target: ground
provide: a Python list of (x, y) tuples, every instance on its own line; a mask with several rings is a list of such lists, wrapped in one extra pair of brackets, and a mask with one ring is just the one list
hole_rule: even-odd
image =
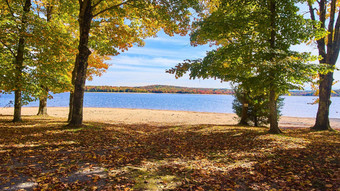
[(340, 140), (339, 131), (312, 132), (307, 128), (284, 129), (284, 135), (267, 135), (268, 128), (264, 127), (259, 128), (223, 125), (175, 125), (117, 124), (98, 122), (86, 122), (84, 127), (80, 128), (67, 127), (65, 119), (52, 117), (45, 118), (34, 116), (24, 116), (22, 123), (10, 123), (12, 116), (0, 116), (0, 190), (129, 190), (294, 190), (340, 190)]
[[(230, 125), (237, 124), (238, 120), (236, 114), (224, 113), (196, 112), (188, 111), (159, 110), (143, 109), (106, 108), (88, 108), (84, 108), (84, 120), (97, 122), (98, 121), (105, 123), (116, 124), (146, 124), (156, 126), (165, 126), (188, 125), (199, 125), (203, 124), (224, 125)], [(294, 117), (280, 116), (279, 126), (282, 128), (290, 128), (303, 127), (308, 128), (314, 125), (315, 121), (315, 118), (301, 117)], [(48, 114), (51, 116), (61, 118), (68, 118), (69, 107), (48, 107)], [(22, 115), (35, 115), (38, 111), (38, 107), (22, 107)], [(340, 129), (340, 118), (331, 118), (330, 121), (332, 128), (336, 129)], [(13, 108), (0, 108), (0, 115), (13, 115)]]

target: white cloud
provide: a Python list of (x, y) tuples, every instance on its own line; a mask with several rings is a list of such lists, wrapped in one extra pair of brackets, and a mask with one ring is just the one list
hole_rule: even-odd
[(124, 55), (128, 55), (132, 54), (136, 55), (153, 56), (173, 57), (177, 57), (179, 53), (178, 52), (178, 51), (167, 50), (163, 49), (148, 48), (142, 47), (134, 47), (123, 53), (121, 54)]
[(112, 60), (109, 61), (110, 64), (112, 64), (112, 68), (124, 67), (124, 65), (134, 67), (132, 66), (139, 67), (172, 67), (181, 62), (182, 62), (182, 60), (159, 57), (148, 58), (144, 57), (140, 57), (122, 56), (116, 56), (118, 57), (113, 57)]
[(206, 49), (208, 48), (198, 47), (185, 47), (174, 50), (170, 49), (157, 48), (137, 47), (133, 47), (127, 51), (120, 54), (119, 56), (127, 56), (136, 55), (140, 56), (159, 57), (163, 57), (181, 59), (195, 59), (204, 57), (206, 54)]
[[(311, 52), (312, 55), (314, 55), (318, 56), (318, 50), (315, 43), (314, 44), (308, 45), (304, 44), (292, 46), (291, 49), (295, 51), (302, 52)], [(340, 79), (340, 71), (335, 70), (333, 75), (334, 81), (339, 81)], [(340, 89), (340, 82), (333, 85), (332, 89)], [(339, 57), (336, 63), (336, 66), (339, 67), (340, 67), (340, 59)], [(310, 85), (308, 83), (305, 88), (306, 89), (310, 89)], [(315, 61), (315, 63), (318, 63), (318, 61)]]
[(87, 82), (87, 85), (99, 85), (122, 86), (140, 86), (160, 84), (161, 85), (170, 85), (192, 87), (196, 87), (217, 88), (229, 88), (229, 83), (220, 83), (220, 81), (211, 79), (205, 80), (198, 80), (200, 79), (193, 80), (189, 80), (189, 77), (187, 76), (177, 79), (172, 75), (160, 70), (150, 70), (144, 69), (141, 72), (137, 71), (110, 71), (99, 78), (95, 78), (93, 82)]
[[(165, 69), (169, 69), (186, 59), (193, 59), (202, 58), (206, 55), (206, 51), (213, 48), (206, 45), (207, 46), (190, 47), (189, 36), (183, 37), (179, 36), (169, 37), (162, 33), (160, 33), (159, 37), (146, 39), (146, 43), (145, 47), (133, 47), (117, 56), (113, 57), (111, 61), (109, 61), (112, 65), (107, 72), (101, 78), (96, 77), (92, 82), (86, 84), (99, 85), (126, 86), (137, 86), (158, 84), (165, 85), (172, 85), (192, 87), (229, 88), (229, 83), (222, 83), (218, 80), (189, 80), (189, 76), (185, 76), (179, 79), (175, 79), (174, 75), (172, 75), (165, 73)], [(295, 51), (310, 51), (317, 56), (318, 53), (316, 48), (312, 46), (300, 45), (292, 47)], [(334, 80), (340, 80), (340, 72), (336, 71), (334, 75)], [(340, 89), (340, 83), (337, 83), (332, 89)], [(340, 59), (338, 59), (337, 66), (339, 66)]]
[(156, 38), (151, 38), (145, 39), (146, 43), (148, 43), (148, 41), (162, 43), (174, 44), (179, 45), (186, 45), (190, 46), (190, 40), (186, 38), (184, 40), (184, 38), (168, 37), (154, 37)]

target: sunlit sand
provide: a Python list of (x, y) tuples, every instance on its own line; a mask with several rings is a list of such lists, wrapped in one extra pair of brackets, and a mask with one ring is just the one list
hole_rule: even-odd
[[(124, 124), (135, 124), (166, 125), (191, 125), (208, 124), (229, 125), (233, 125), (237, 124), (236, 114), (213, 113), (201, 112), (180, 111), (160, 110), (138, 109), (107, 108), (84, 108), (84, 121), (93, 121), (117, 124), (121, 123)], [(288, 117), (282, 115), (279, 125), (282, 128), (289, 128), (310, 127), (314, 124), (315, 120), (314, 118)], [(48, 114), (53, 117), (63, 118), (67, 118), (68, 114), (68, 107), (50, 107), (48, 110)], [(22, 115), (34, 115), (38, 112), (38, 107), (22, 107)], [(0, 108), (0, 115), (13, 115), (13, 108)], [(340, 129), (340, 119), (336, 118), (337, 119), (330, 119), (332, 128)]]

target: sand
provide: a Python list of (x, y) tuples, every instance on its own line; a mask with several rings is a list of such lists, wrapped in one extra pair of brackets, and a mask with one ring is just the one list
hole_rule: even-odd
[[(105, 108), (84, 108), (84, 121), (92, 121), (116, 124), (135, 124), (164, 125), (194, 125), (205, 124), (228, 125), (233, 125), (237, 124), (236, 115), (234, 114), (213, 113), (201, 112), (179, 111), (160, 110), (140, 109)], [(278, 125), (282, 128), (310, 127), (314, 124), (315, 120), (314, 118), (303, 118), (282, 116)], [(48, 107), (48, 114), (53, 117), (64, 118), (66, 119), (68, 115), (68, 108), (64, 107)], [(38, 107), (22, 107), (22, 115), (34, 115), (38, 112)], [(0, 108), (0, 115), (13, 115), (13, 108)], [(332, 128), (340, 129), (340, 119), (336, 118), (337, 119), (330, 119)]]

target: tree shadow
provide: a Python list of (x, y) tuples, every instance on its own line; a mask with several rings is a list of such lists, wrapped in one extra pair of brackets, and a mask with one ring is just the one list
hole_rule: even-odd
[[(20, 184), (33, 181), (32, 188), (43, 189), (48, 185), (48, 189), (65, 190), (91, 189), (95, 188), (103, 190), (132, 188), (136, 190), (197, 190), (202, 189), (223, 190), (229, 188), (238, 190), (277, 188), (302, 188), (292, 177), (299, 176), (301, 180), (315, 173), (320, 174), (314, 179), (307, 179), (312, 183), (304, 182), (303, 185), (309, 188), (329, 188), (327, 180), (332, 180), (329, 174), (339, 167), (339, 160), (335, 157), (339, 147), (339, 139), (338, 134), (311, 133), (304, 130), (290, 130), (284, 135), (266, 135), (267, 128), (256, 128), (235, 126), (207, 125), (183, 126), (150, 126), (145, 124), (131, 125), (116, 125), (105, 123), (87, 122), (85, 127), (75, 129), (65, 127), (65, 122), (58, 119), (41, 120), (36, 118), (28, 118), (20, 125), (5, 122), (0, 120), (0, 125), (4, 125), (0, 130), (0, 190), (15, 190)], [(329, 154), (332, 158), (325, 162), (321, 156)], [(325, 137), (331, 137), (338, 141), (333, 143)], [(316, 185), (316, 181), (321, 181), (323, 186)]]

